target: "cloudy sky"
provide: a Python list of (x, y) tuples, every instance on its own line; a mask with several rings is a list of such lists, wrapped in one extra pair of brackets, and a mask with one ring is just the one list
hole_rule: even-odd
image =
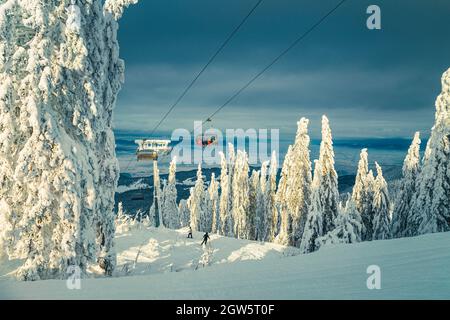
[[(214, 126), (220, 128), (280, 128), (281, 135), (294, 133), (297, 120), (303, 116), (311, 118), (311, 135), (316, 138), (320, 131), (320, 115), (328, 114), (335, 137), (410, 137), (416, 129), (428, 134), (433, 121), (435, 99), (440, 90), (440, 76), (450, 65), (449, 17), (450, 1), (446, 0), (348, 0), (341, 7), (299, 45), (275, 65), (214, 119)], [(116, 129), (150, 131), (204, 64), (258, 0), (141, 0), (139, 4), (129, 8), (122, 20), (119, 34), (122, 58), (127, 62), (126, 82), (119, 96), (115, 119)], [(335, 5), (340, 0), (264, 0), (237, 35), (222, 52), (161, 127), (162, 131), (170, 133), (175, 127), (192, 129), (194, 120), (204, 119), (299, 36)], [(381, 7), (382, 30), (368, 30), (366, 26), (366, 9), (372, 3)]]

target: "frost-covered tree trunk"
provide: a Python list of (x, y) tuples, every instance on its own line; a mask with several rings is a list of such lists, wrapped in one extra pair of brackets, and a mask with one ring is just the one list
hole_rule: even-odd
[(171, 162), (169, 168), (169, 172), (168, 181), (164, 187), (163, 192), (162, 200), (163, 202), (161, 206), (162, 210), (163, 221), (168, 228), (174, 229), (178, 229), (180, 226), (180, 220), (178, 214), (177, 198), (176, 179), (176, 157)]
[(1, 131), (10, 136), (8, 142), (0, 141), (0, 162), (3, 168), (0, 174), (0, 196), (4, 201), (2, 206), (16, 233), (13, 256), (25, 257), (26, 261), (18, 273), (19, 278), (31, 280), (63, 277), (69, 265), (78, 266), (84, 271), (89, 263), (97, 263), (104, 269), (106, 274), (111, 274), (115, 264), (114, 241), (114, 193), (118, 177), (118, 165), (115, 155), (115, 143), (112, 128), (112, 116), (117, 94), (123, 81), (124, 65), (118, 54), (117, 31), (118, 25), (112, 12), (99, 1), (87, 0), (81, 5), (67, 1), (16, 0), (0, 3), (1, 31), (5, 30), (5, 22), (10, 33), (0, 38), (0, 50), (14, 49), (13, 56), (7, 55), (9, 71), (0, 65), (1, 73), (13, 71), (13, 83), (8, 87), (7, 102), (0, 104)]
[(246, 239), (248, 235), (248, 227), (249, 201), (249, 183), (248, 172), (249, 170), (247, 156), (244, 151), (238, 150), (235, 162), (234, 169), (232, 189), (232, 194), (233, 198), (232, 205), (232, 214), (234, 225), (234, 235), (239, 239)]
[(358, 164), (358, 168), (354, 186), (352, 194), (352, 199), (354, 202), (358, 211), (361, 215), (364, 227), (362, 236), (362, 240), (365, 241), (371, 240), (373, 233), (373, 212), (372, 208), (373, 198), (373, 185), (374, 181), (373, 174), (368, 168), (368, 154), (367, 149), (362, 149), (360, 155), (360, 159)]
[(378, 240), (389, 239), (391, 234), (390, 227), (390, 203), (387, 184), (383, 176), (381, 167), (375, 162), (376, 167), (377, 171), (377, 176), (375, 180), (374, 186), (373, 209), (374, 213), (373, 224), (373, 231), (372, 240)]
[(450, 231), (450, 123), (450, 68), (442, 75), (442, 93), (437, 97), (436, 104), (435, 123), (428, 141), (422, 165), (422, 169), (418, 178), (416, 193), (413, 204), (413, 225), (418, 226), (416, 234), (421, 234)]
[(420, 147), (421, 141), (419, 132), (416, 132), (403, 164), (403, 176), (401, 180), (395, 203), (392, 224), (392, 236), (397, 238), (414, 235), (417, 231), (417, 227), (412, 224), (411, 214), (413, 197), (416, 191), (416, 183), (420, 170)]
[(310, 202), (311, 174), (311, 168), (310, 153), (309, 149), (310, 139), (308, 135), (308, 119), (302, 118), (298, 123), (298, 129), (294, 145), (289, 147), (283, 165), (279, 186), (277, 192), (277, 207), (279, 208), (281, 220), (281, 229), (277, 241), (281, 244), (299, 246), (301, 240)]

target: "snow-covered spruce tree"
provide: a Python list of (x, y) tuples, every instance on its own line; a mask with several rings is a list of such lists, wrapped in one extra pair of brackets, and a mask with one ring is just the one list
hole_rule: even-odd
[[(8, 62), (8, 70), (1, 66), (0, 73), (11, 72), (14, 82), (7, 88), (8, 93), (0, 106), (1, 131), (10, 137), (0, 142), (0, 162), (2, 166), (0, 192), (8, 217), (14, 217), (14, 229), (17, 233), (14, 251), (7, 254), (26, 258), (24, 265), (18, 270), (18, 276), (25, 280), (33, 280), (64, 277), (68, 265), (78, 266), (83, 270), (91, 263), (98, 263), (104, 269), (106, 274), (111, 274), (115, 266), (114, 237), (114, 192), (118, 176), (118, 165), (115, 155), (115, 144), (112, 129), (112, 111), (123, 79), (124, 63), (118, 58), (117, 27), (116, 16), (99, 1), (87, 0), (80, 6), (67, 0), (63, 1), (18, 0), (14, 1), (2, 1), (0, 12), (15, 10), (2, 15), (0, 30), (5, 30), (5, 22), (11, 34), (0, 38), (0, 50), (14, 49), (14, 55), (3, 56), (3, 60)], [(9, 117), (4, 115), (12, 110)]]
[(217, 181), (214, 173), (212, 173), (211, 178), (210, 184), (208, 188), (208, 193), (210, 205), (209, 206), (210, 211), (211, 209), (212, 219), (212, 226), (211, 230), (213, 233), (217, 233), (220, 229), (219, 203), (219, 185), (218, 181)]
[(374, 181), (373, 174), (368, 168), (368, 154), (367, 149), (362, 149), (360, 155), (360, 159), (358, 165), (357, 175), (356, 176), (352, 194), (352, 199), (354, 202), (358, 211), (361, 215), (364, 226), (364, 232), (363, 230), (362, 240), (365, 241), (371, 240), (373, 233), (373, 212), (372, 208), (373, 200), (373, 185)]
[(252, 240), (257, 240), (257, 231), (258, 225), (257, 227), (258, 222), (257, 217), (257, 206), (258, 196), (260, 192), (260, 173), (256, 170), (252, 170), (252, 173), (250, 177), (249, 184), (249, 205), (247, 217), (247, 225), (248, 225), (247, 229), (248, 233), (247, 235), (247, 239)]
[(187, 200), (183, 199), (181, 199), (178, 208), (178, 215), (180, 219), (180, 226), (182, 227), (186, 227), (190, 225), (190, 213), (189, 208), (187, 202)]
[(280, 224), (280, 231), (275, 240), (276, 243), (287, 246), (289, 245), (293, 245), (292, 219), (292, 215), (288, 207), (288, 190), (291, 191), (288, 187), (288, 179), (291, 174), (291, 170), (293, 159), (292, 150), (292, 146), (290, 145), (286, 154), (283, 164), (281, 172), (281, 177), (278, 186), (276, 197), (276, 205), (280, 214), (281, 223)]
[(178, 229), (180, 226), (180, 220), (178, 214), (177, 198), (176, 179), (176, 158), (173, 158), (170, 164), (169, 169), (169, 173), (168, 180), (163, 190), (163, 195), (161, 200), (163, 201), (161, 206), (164, 223), (168, 228), (174, 229)]
[(150, 208), (149, 212), (149, 216), (151, 221), (157, 221), (155, 226), (160, 227), (165, 227), (162, 212), (162, 204), (164, 201), (163, 197), (163, 193), (161, 189), (161, 184), (160, 175), (158, 167), (157, 161), (153, 161), (153, 202)]
[(316, 240), (324, 235), (323, 230), (323, 217), (321, 205), (322, 205), (322, 201), (320, 191), (320, 187), (321, 164), (318, 160), (314, 160), (314, 175), (313, 180), (311, 186), (311, 203), (308, 212), (300, 246), (300, 251), (303, 253), (308, 253), (316, 251), (319, 247), (319, 244)]
[(345, 208), (340, 211), (335, 221), (335, 229), (328, 232), (325, 236), (321, 237), (316, 240), (316, 245), (319, 247), (330, 244), (353, 243), (361, 242), (361, 238), (363, 229), (363, 225), (360, 213), (357, 211), (356, 206), (353, 200), (349, 199), (346, 204)]
[(277, 240), (280, 244), (298, 246), (299, 247), (310, 201), (310, 191), (312, 178), (311, 173), (311, 166), (309, 146), (310, 140), (308, 133), (308, 128), (309, 120), (303, 117), (298, 123), (297, 133), (294, 145), (289, 147), (283, 165), (279, 186), (277, 192), (277, 205), (279, 209), (281, 218), (281, 229)]
[(374, 214), (373, 225), (373, 231), (372, 240), (378, 240), (389, 239), (391, 234), (390, 227), (390, 202), (388, 192), (388, 187), (386, 182), (383, 176), (382, 169), (376, 161), (375, 163), (377, 171), (377, 176), (375, 180), (374, 186), (373, 207)]
[[(323, 115), (322, 120), (322, 139), (320, 147), (320, 151), (319, 160), (315, 162), (314, 179), (313, 183), (314, 187), (313, 194), (314, 192), (311, 208), (310, 216), (307, 221), (307, 225), (304, 232), (308, 229), (307, 233), (302, 240), (306, 243), (301, 246), (303, 252), (311, 252), (318, 249), (316, 243), (316, 239), (323, 236), (335, 228), (334, 222), (338, 214), (339, 200), (338, 185), (337, 174), (334, 167), (334, 155), (331, 131), (327, 117)], [(322, 223), (320, 227), (315, 224)]]
[(233, 199), (232, 204), (232, 214), (234, 225), (234, 235), (239, 239), (247, 239), (249, 231), (248, 219), (249, 211), (249, 179), (248, 175), (249, 169), (247, 155), (244, 151), (238, 150), (237, 153), (234, 168), (232, 191), (232, 195)]
[(210, 199), (209, 190), (205, 188), (204, 192), (203, 199), (203, 210), (201, 211), (201, 215), (199, 221), (199, 230), (203, 232), (209, 232), (209, 234), (212, 230), (213, 219), (212, 208), (212, 202)]
[(323, 227), (322, 231), (326, 233), (334, 229), (334, 221), (338, 214), (339, 199), (338, 184), (338, 177), (334, 167), (334, 154), (331, 131), (327, 117), (323, 115), (322, 120), (322, 140), (320, 148), (320, 152), (319, 161), (321, 169), (319, 179), (319, 192), (321, 200), (321, 205), (323, 217)]
[(422, 169), (418, 178), (417, 183), (416, 193), (413, 204), (413, 210), (412, 227), (418, 226), (415, 234), (421, 234), (450, 231), (450, 68), (442, 75), (442, 93), (437, 97), (436, 104), (435, 123), (432, 129), (430, 137), (427, 144), (422, 164)]
[(227, 161), (225, 155), (221, 152), (221, 167), (220, 188), (221, 190), (219, 207), (220, 223), (220, 234), (226, 236), (232, 236), (233, 231), (233, 227), (231, 213), (231, 183), (228, 167)]
[(10, 198), (10, 193), (14, 185), (13, 178), (14, 173), (12, 160), (9, 156), (13, 154), (14, 150), (13, 137), (18, 135), (16, 120), (13, 115), (14, 107), (14, 93), (17, 89), (20, 77), (16, 72), (18, 65), (17, 61), (24, 51), (17, 43), (18, 32), (16, 26), (18, 22), (19, 15), (17, 2), (13, 0), (3, 1), (0, 5), (0, 259), (15, 258), (19, 254), (16, 249), (16, 245), (17, 231), (16, 224), (18, 220), (14, 208), (14, 201)]
[(268, 219), (266, 214), (267, 210), (266, 197), (266, 191), (268, 183), (267, 182), (267, 177), (268, 167), (271, 161), (266, 161), (262, 163), (259, 176), (260, 176), (259, 186), (257, 195), (256, 210), (256, 239), (260, 241), (265, 241), (267, 238), (268, 233), (269, 235)]
[(201, 229), (203, 226), (201, 220), (205, 213), (206, 209), (205, 204), (206, 206), (206, 195), (204, 186), (204, 182), (202, 172), (201, 164), (198, 164), (197, 179), (195, 185), (190, 192), (190, 196), (188, 200), (188, 205), (190, 212), (190, 225), (194, 231), (205, 231)]
[(273, 151), (270, 163), (269, 174), (266, 189), (266, 194), (265, 198), (267, 213), (266, 211), (267, 218), (266, 220), (270, 229), (266, 239), (266, 241), (274, 242), (279, 232), (279, 213), (276, 204), (277, 180), (278, 166), (277, 159), (275, 151)]
[(419, 132), (416, 132), (403, 164), (403, 176), (400, 182), (399, 189), (395, 201), (394, 210), (391, 229), (393, 237), (398, 238), (413, 235), (418, 228), (411, 225), (410, 221), (412, 217), (410, 213), (412, 209), (413, 196), (415, 195), (417, 177), (420, 171), (420, 147), (421, 141)]

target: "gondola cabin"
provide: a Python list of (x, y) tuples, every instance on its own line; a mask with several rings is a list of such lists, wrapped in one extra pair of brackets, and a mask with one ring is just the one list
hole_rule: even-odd
[(135, 142), (138, 146), (136, 153), (138, 161), (143, 161), (158, 160), (159, 157), (169, 154), (172, 148), (168, 145), (172, 142), (170, 140), (148, 139), (144, 139), (142, 140), (135, 140)]

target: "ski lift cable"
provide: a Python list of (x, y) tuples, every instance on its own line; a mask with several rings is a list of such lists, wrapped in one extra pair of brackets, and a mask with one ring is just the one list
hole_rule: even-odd
[[(304, 39), (318, 27), (330, 16), (340, 7), (348, 0), (341, 0), (337, 5), (330, 10), (315, 23), (303, 33), (283, 51), (277, 56), (264, 68), (252, 78), (242, 87), (209, 116), (203, 121), (199, 127), (194, 128), (193, 133), (198, 128), (208, 122), (212, 121), (212, 118), (216, 115), (227, 106), (244, 91), (255, 81), (276, 63), (291, 50), (295, 47)], [(178, 101), (169, 110), (152, 132), (153, 133), (165, 119), (180, 101), (202, 73), (202, 70), (188, 88)], [(256, 8), (263, 1), (260, 0), (254, 7), (239, 26), (236, 30), (236, 32)], [(125, 171), (127, 170), (132, 160), (130, 160), (127, 166)], [(210, 63), (210, 62), (205, 66), (204, 71)], [(229, 38), (232, 39), (233, 32)], [(215, 59), (210, 59), (211, 61)], [(220, 52), (220, 48), (218, 53)]]
[(160, 126), (175, 108), (181, 101), (201, 76), (211, 64), (219, 54), (226, 46), (232, 39), (246, 22), (248, 19), (262, 2), (264, 0), (258, 0), (258, 1), (239, 24), (229, 35), (214, 54), (210, 58), (207, 62), (199, 72), (189, 84), (182, 93), (172, 105), (162, 118), (156, 125), (151, 132), (152, 136)]
[[(341, 6), (348, 0), (341, 0), (340, 2), (323, 16), (315, 23), (302, 34), (283, 51), (277, 56), (264, 68), (252, 78), (242, 87), (226, 101), (220, 107), (207, 117), (207, 120), (203, 121), (202, 125), (209, 121), (223, 109), (227, 106), (244, 91), (255, 81), (276, 63), (292, 49), (295, 47), (312, 32), (318, 27), (330, 16)], [(194, 132), (196, 128), (195, 127)]]

